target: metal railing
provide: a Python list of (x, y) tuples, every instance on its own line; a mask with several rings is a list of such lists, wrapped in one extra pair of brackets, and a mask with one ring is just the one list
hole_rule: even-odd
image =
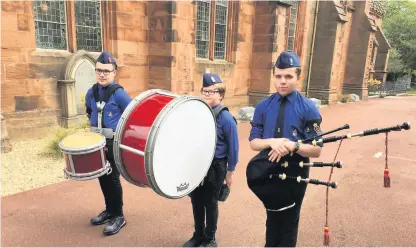
[(395, 95), (401, 93), (406, 93), (409, 87), (409, 83), (403, 80), (398, 80), (393, 82), (389, 81), (376, 85), (369, 85), (368, 88), (368, 94), (371, 95)]

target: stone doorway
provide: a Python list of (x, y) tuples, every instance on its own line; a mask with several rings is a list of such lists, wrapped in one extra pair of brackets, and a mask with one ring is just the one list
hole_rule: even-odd
[(58, 85), (61, 96), (61, 105), (62, 113), (60, 122), (62, 127), (69, 128), (84, 123), (87, 119), (85, 111), (85, 96), (89, 88), (96, 82), (95, 75), (95, 70), (96, 56), (83, 50), (81, 50), (68, 57), (68, 58), (63, 68), (61, 75), (62, 80), (58, 80)]

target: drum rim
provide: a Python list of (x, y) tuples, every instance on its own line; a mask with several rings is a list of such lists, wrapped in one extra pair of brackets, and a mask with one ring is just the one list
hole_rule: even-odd
[(59, 143), (58, 145), (60, 148), (62, 152), (79, 155), (84, 154), (95, 152), (102, 149), (106, 146), (106, 139), (102, 134), (98, 133), (95, 133), (99, 135), (102, 140), (94, 145), (86, 146), (88, 147), (78, 148), (72, 148), (64, 147), (62, 144), (65, 138), (69, 136), (64, 137)]
[(106, 161), (106, 163), (105, 168), (100, 168), (102, 169), (93, 172), (83, 173), (72, 173), (66, 170), (66, 168), (64, 168), (64, 176), (69, 179), (73, 180), (82, 181), (94, 179), (98, 178), (104, 175), (110, 171), (112, 169), (109, 161)]
[[(154, 177), (153, 168), (153, 155), (148, 151), (154, 151), (155, 141), (160, 130), (161, 125), (163, 121), (171, 112), (171, 110), (183, 103), (188, 102), (186, 101), (196, 100), (201, 102), (208, 107), (213, 117), (214, 121), (215, 139), (214, 143), (216, 146), (217, 140), (217, 127), (216, 122), (215, 115), (212, 109), (204, 100), (199, 97), (182, 95), (173, 100), (163, 108), (155, 119), (148, 136), (148, 140), (146, 144), (145, 153), (145, 166), (146, 176), (154, 191), (160, 195), (170, 199), (179, 199), (189, 194), (189, 193), (184, 194), (176, 196), (171, 196), (164, 193), (162, 191), (158, 186)], [(213, 150), (211, 161), (214, 159), (216, 149)], [(196, 184), (189, 192), (191, 192), (200, 185)], [(204, 175), (206, 175), (209, 169), (209, 165), (205, 171)], [(202, 181), (205, 176), (200, 180)]]
[[(122, 133), (125, 128), (126, 123), (128, 118), (137, 105), (138, 105), (146, 99), (153, 95), (158, 94), (171, 96), (176, 98), (178, 96), (168, 91), (160, 89), (151, 89), (143, 92), (131, 100), (133, 101), (129, 104), (126, 108), (121, 116), (116, 128), (114, 139), (113, 153), (116, 166), (122, 176), (129, 182), (139, 187), (148, 187), (147, 185), (139, 183), (131, 178), (123, 166), (123, 162), (122, 162), (120, 149), (121, 139)], [(150, 183), (148, 176), (147, 177), (148, 172), (146, 170), (146, 175), (147, 179)], [(146, 162), (146, 158), (144, 158), (145, 164)], [(145, 147), (145, 153), (147, 152)], [(164, 110), (162, 109), (161, 113)]]

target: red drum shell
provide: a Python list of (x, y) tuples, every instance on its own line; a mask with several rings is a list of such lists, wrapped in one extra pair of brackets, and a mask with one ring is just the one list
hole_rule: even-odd
[[(103, 156), (104, 160), (102, 160), (101, 155), (101, 151), (104, 149), (100, 149), (100, 150), (90, 153), (86, 154), (65, 154), (66, 168), (67, 171), (72, 173), (79, 174), (91, 173), (95, 171), (98, 171), (104, 167), (101, 165), (106, 163), (106, 157), (105, 152), (103, 152)], [(73, 172), (70, 164), (70, 160), (69, 156), (71, 156), (73, 162), (74, 168), (75, 171)]]
[[(109, 163), (106, 159), (106, 155), (104, 150), (106, 142), (104, 136), (98, 134), (87, 132), (80, 132), (78, 133), (74, 133), (63, 139), (59, 145), (61, 150), (64, 155), (65, 163), (64, 174), (67, 178), (75, 180), (88, 180), (97, 178), (107, 173), (111, 173), (111, 167)], [(98, 136), (100, 140), (96, 143), (92, 143), (92, 145), (83, 146), (79, 147), (66, 147), (65, 142), (64, 144), (66, 138), (73, 139), (81, 139), (87, 135), (93, 135), (91, 134)]]
[[(165, 106), (174, 99), (174, 97), (160, 94), (154, 94), (143, 100), (132, 110), (125, 123), (123, 131), (121, 133), (121, 144), (131, 147), (140, 151), (145, 151), (148, 136), (155, 119)], [(138, 186), (145, 187), (150, 187), (150, 183), (146, 175), (144, 156), (139, 155), (122, 149), (120, 149), (120, 155), (124, 168), (118, 170), (132, 183)], [(114, 148), (118, 148), (115, 145)]]
[(152, 188), (155, 192), (164, 197), (175, 199), (182, 197), (188, 194), (199, 185), (205, 176), (211, 164), (215, 152), (216, 134), (216, 127), (215, 118), (212, 110), (206, 102), (199, 98), (188, 96), (177, 96), (169, 92), (158, 90), (147, 90), (132, 100), (122, 115), (116, 129), (114, 141), (114, 156), (117, 168), (123, 177), (129, 182), (140, 187)]

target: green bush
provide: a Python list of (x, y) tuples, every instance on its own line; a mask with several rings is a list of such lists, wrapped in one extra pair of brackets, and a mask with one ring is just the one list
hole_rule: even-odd
[(85, 122), (73, 128), (65, 128), (59, 127), (54, 134), (53, 133), (49, 139), (50, 139), (47, 143), (46, 147), (44, 149), (44, 154), (47, 155), (57, 158), (63, 158), (63, 154), (59, 146), (59, 143), (66, 137), (71, 134), (81, 130), (85, 130), (85, 129), (89, 128), (89, 122)]

